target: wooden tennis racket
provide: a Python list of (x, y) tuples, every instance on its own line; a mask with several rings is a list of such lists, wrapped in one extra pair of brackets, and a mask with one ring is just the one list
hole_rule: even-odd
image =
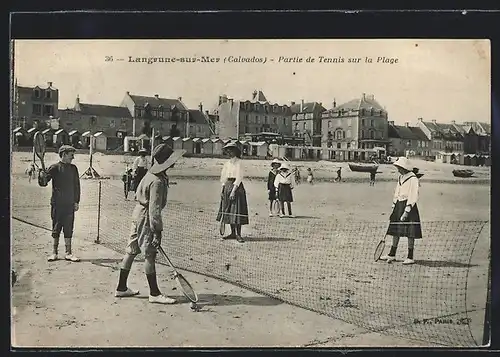
[(34, 152), (38, 157), (40, 161), (41, 167), (42, 170), (45, 171), (44, 157), (46, 148), (45, 140), (44, 135), (40, 132), (35, 133), (33, 140), (34, 142)]
[(387, 235), (385, 235), (383, 239), (377, 244), (374, 254), (374, 259), (376, 263), (381, 257), (385, 248), (386, 243), (386, 239)]
[[(191, 285), (183, 275), (179, 273), (161, 246), (158, 246), (158, 249), (163, 257), (165, 258), (171, 267), (174, 271), (174, 278), (179, 287), (187, 299), (189, 299), (195, 305), (198, 301), (198, 297)], [(191, 308), (193, 309), (193, 305)]]

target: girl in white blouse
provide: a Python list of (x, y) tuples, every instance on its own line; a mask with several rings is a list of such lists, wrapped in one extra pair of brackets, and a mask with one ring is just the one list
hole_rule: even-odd
[(235, 143), (229, 143), (223, 147), (224, 152), (229, 154), (230, 158), (224, 165), (222, 169), (220, 180), (222, 187), (221, 198), (219, 210), (217, 217), (217, 221), (223, 220), (225, 224), (230, 224), (232, 233), (222, 239), (235, 239), (242, 244), (244, 240), (241, 236), (241, 226), (249, 224), (248, 213), (248, 207), (245, 189), (243, 183), (243, 172), (241, 156), (241, 151)]
[(289, 166), (287, 162), (285, 162), (280, 166), (279, 172), (276, 176), (275, 181), (275, 186), (278, 191), (278, 198), (280, 202), (281, 210), (281, 217), (285, 217), (285, 203), (287, 204), (288, 212), (288, 217), (293, 217), (292, 211), (292, 207), (293, 197), (292, 191), (295, 185), (295, 180), (294, 175), (291, 171)]
[(380, 258), (390, 263), (394, 261), (400, 237), (408, 237), (408, 253), (407, 257), (402, 264), (413, 264), (414, 243), (416, 239), (422, 238), (422, 233), (419, 212), (417, 205), (419, 190), (419, 181), (413, 171), (413, 167), (410, 162), (406, 157), (400, 157), (394, 164), (397, 168), (400, 174), (396, 187), (393, 200), (393, 209), (387, 234), (393, 237), (392, 245), (389, 254)]

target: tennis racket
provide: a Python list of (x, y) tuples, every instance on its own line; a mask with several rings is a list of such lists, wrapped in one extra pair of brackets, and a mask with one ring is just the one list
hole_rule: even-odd
[(165, 258), (174, 271), (174, 278), (183, 293), (187, 299), (189, 299), (192, 303), (196, 304), (198, 301), (198, 297), (196, 293), (190, 284), (181, 273), (179, 273), (172, 263), (162, 247), (158, 245), (158, 249), (163, 257)]
[(280, 203), (278, 199), (275, 199), (272, 204), (272, 213), (276, 215), (280, 213)]
[(385, 235), (383, 239), (380, 241), (376, 247), (374, 254), (374, 259), (376, 263), (380, 258), (382, 255), (385, 248), (386, 243), (386, 239), (387, 235)]
[(44, 157), (46, 148), (45, 141), (43, 134), (39, 132), (36, 132), (34, 136), (34, 151), (38, 157), (40, 161), (42, 170), (45, 171)]

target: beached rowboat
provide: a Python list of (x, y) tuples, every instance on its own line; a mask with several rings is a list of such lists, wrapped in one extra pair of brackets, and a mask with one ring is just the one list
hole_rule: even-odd
[(453, 175), (456, 177), (461, 177), (465, 178), (473, 176), (474, 172), (473, 170), (453, 170)]
[(377, 171), (378, 167), (378, 165), (374, 164), (357, 164), (349, 163), (348, 165), (351, 171), (356, 172), (368, 172)]

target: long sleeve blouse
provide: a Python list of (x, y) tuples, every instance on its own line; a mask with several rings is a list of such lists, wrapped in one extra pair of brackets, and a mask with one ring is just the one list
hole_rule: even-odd
[(237, 187), (240, 185), (244, 177), (243, 167), (242, 166), (241, 159), (237, 158), (233, 158), (227, 161), (226, 161), (223, 167), (221, 172), (220, 181), (223, 187), (229, 178), (235, 178), (234, 186)]
[(404, 175), (399, 175), (398, 182), (394, 193), (393, 206), (398, 201), (407, 201), (405, 211), (409, 212), (413, 206), (417, 203), (419, 196), (419, 181), (413, 172), (411, 172)]

